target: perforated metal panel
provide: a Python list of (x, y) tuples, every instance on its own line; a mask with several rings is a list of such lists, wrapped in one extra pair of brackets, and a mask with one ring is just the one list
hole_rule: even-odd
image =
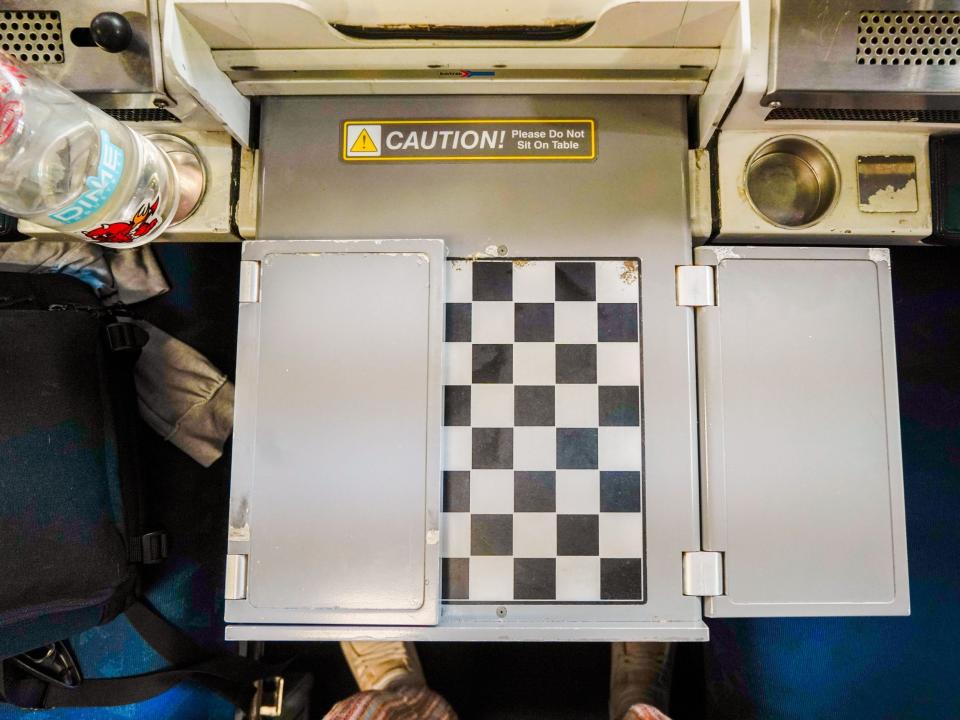
[(119, 109), (105, 109), (104, 112), (123, 122), (181, 122), (178, 118), (164, 108), (121, 108)]
[(771, 40), (770, 73), (762, 105), (777, 103), (786, 108), (838, 109), (844, 113), (862, 111), (886, 113), (886, 117), (839, 117), (843, 120), (918, 120), (926, 122), (955, 122), (953, 117), (941, 118), (927, 113), (960, 110), (960, 96), (956, 92), (960, 78), (960, 5), (954, 1), (932, 3), (927, 0), (881, 0), (859, 10), (853, 2), (812, 2), (808, 0), (780, 0)]
[(865, 65), (957, 65), (960, 57), (960, 12), (950, 11), (939, 12), (931, 11), (866, 11), (860, 13), (857, 31), (857, 64)]
[(900, 122), (960, 123), (960, 110), (938, 109), (885, 109), (851, 108), (842, 109), (832, 108), (781, 108), (774, 109), (765, 117), (765, 121), (818, 120)]
[(64, 63), (64, 49), (60, 13), (56, 11), (37, 10), (33, 11), (8, 11), (0, 12), (0, 49), (25, 63), (37, 64)]

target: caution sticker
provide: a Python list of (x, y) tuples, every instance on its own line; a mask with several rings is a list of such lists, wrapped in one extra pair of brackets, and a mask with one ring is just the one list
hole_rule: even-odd
[(350, 162), (395, 161), (587, 161), (597, 158), (596, 124), (593, 119), (539, 119), (362, 120), (346, 120), (342, 126), (342, 160)]

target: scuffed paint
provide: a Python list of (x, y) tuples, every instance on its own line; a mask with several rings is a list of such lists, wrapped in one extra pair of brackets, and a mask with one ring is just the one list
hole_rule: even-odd
[(242, 496), (231, 508), (228, 536), (228, 540), (249, 541), (250, 537), (249, 512), (249, 503), (246, 496)]
[(736, 252), (734, 247), (728, 246), (716, 246), (709, 249), (713, 251), (718, 262), (728, 259), (735, 259), (740, 258), (740, 255)]
[(498, 246), (494, 245), (489, 245), (483, 249), (467, 256), (465, 259), (468, 262), (474, 262), (480, 260), (495, 258), (499, 256)]
[(874, 192), (862, 206), (863, 210), (870, 212), (916, 212), (918, 207), (917, 198), (917, 187), (915, 179), (910, 179), (901, 188), (896, 188), (892, 185), (888, 185)]
[(869, 248), (868, 255), (869, 260), (880, 265), (882, 263), (887, 265), (888, 269), (890, 269), (890, 251), (886, 248)]

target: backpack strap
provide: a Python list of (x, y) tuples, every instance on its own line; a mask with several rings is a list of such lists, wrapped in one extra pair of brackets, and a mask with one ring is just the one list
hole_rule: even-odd
[(142, 348), (149, 340), (149, 335), (143, 328), (124, 317), (129, 314), (124, 307), (108, 309), (103, 325), (106, 345), (109, 351), (106, 361), (114, 421), (117, 427), (117, 434), (127, 436), (130, 442), (118, 443), (118, 467), (124, 515), (124, 530), (129, 562), (155, 565), (167, 557), (168, 542), (166, 533), (159, 531), (145, 531), (143, 485), (138, 458), (134, 453), (139, 446), (138, 431), (140, 423), (134, 379), (134, 367)]
[(160, 694), (184, 681), (192, 681), (217, 693), (239, 708), (247, 709), (256, 694), (258, 681), (280, 676), (286, 665), (272, 666), (229, 653), (210, 654), (183, 632), (141, 602), (135, 602), (126, 611), (127, 618), (140, 635), (173, 666), (159, 671), (129, 677), (85, 679), (73, 687), (34, 675), (16, 672), (8, 663), (0, 677), (0, 694), (7, 702), (24, 708), (39, 709), (61, 707), (117, 706), (140, 702)]

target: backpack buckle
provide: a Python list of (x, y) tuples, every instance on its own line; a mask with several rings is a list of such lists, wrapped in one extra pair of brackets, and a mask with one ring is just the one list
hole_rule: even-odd
[(154, 531), (132, 539), (130, 546), (131, 561), (146, 564), (157, 564), (166, 558), (168, 553), (168, 537), (166, 532), (160, 531)]
[(105, 326), (108, 345), (113, 352), (121, 352), (138, 351), (149, 341), (149, 335), (144, 329), (132, 322), (114, 322)]
[(34, 650), (24, 653), (12, 658), (12, 662), (22, 670), (43, 681), (65, 688), (73, 688), (82, 684), (83, 678), (76, 660), (70, 648), (65, 641), (58, 641)]

